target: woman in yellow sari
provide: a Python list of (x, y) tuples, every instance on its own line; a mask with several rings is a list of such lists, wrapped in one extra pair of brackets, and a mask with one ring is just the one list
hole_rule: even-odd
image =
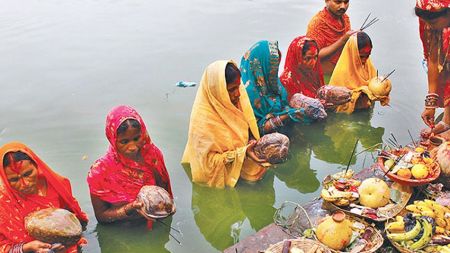
[(188, 140), (182, 160), (182, 164), (190, 164), (193, 182), (204, 184), (210, 187), (224, 188), (225, 186), (234, 187), (240, 178), (250, 181), (256, 181), (262, 178), (267, 169), (261, 165), (265, 161), (258, 158), (253, 151), (256, 140), (260, 137), (255, 117), (245, 88), (241, 83), (239, 70), (233, 61), (216, 61), (207, 67), (202, 77), (193, 106), (190, 121)]
[(371, 51), (373, 46), (370, 38), (365, 32), (359, 32), (356, 34), (351, 36), (344, 48), (331, 77), (329, 84), (335, 86), (342, 86), (352, 90), (352, 100), (346, 104), (337, 107), (336, 112), (342, 112), (351, 113), (356, 109), (363, 109), (372, 108), (376, 100), (380, 101), (382, 105), (387, 105), (389, 101), (389, 97), (376, 97), (368, 88), (369, 81), (377, 76), (377, 71), (370, 58)]

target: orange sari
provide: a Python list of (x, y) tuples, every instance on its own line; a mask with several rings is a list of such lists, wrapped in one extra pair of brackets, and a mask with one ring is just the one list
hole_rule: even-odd
[[(0, 213), (0, 253), (8, 253), (15, 245), (29, 242), (35, 240), (27, 232), (24, 226), (24, 218), (31, 212), (51, 207), (67, 209), (75, 214), (80, 221), (88, 223), (87, 215), (82, 211), (76, 199), (73, 197), (69, 180), (57, 174), (48, 167), (33, 151), (23, 144), (18, 142), (11, 142), (0, 148), (0, 203), (2, 210)], [(45, 179), (48, 185), (46, 196), (41, 196), (34, 194), (24, 195), (13, 189), (8, 182), (3, 164), (4, 157), (9, 152), (15, 152), (20, 151), (25, 153), (36, 163), (38, 170), (38, 177)], [(78, 252), (78, 245), (67, 248), (68, 253)]]

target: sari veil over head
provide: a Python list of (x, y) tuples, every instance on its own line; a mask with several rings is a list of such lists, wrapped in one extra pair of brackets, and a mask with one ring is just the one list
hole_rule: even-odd
[(227, 89), (227, 85), (225, 77), (225, 71), (227, 64), (236, 64), (231, 61), (216, 61), (208, 66), (204, 72), (196, 95), (191, 114), (188, 139), (181, 162), (190, 164), (193, 182), (204, 184), (213, 187), (222, 188), (226, 186), (234, 187), (240, 177), (250, 181), (259, 180), (265, 172), (264, 168), (246, 158), (246, 151), (248, 142), (251, 136), (259, 140), (259, 134), (254, 115), (247, 94), (242, 84), (239, 88), (240, 95), (238, 108), (231, 101)]
[(299, 65), (303, 60), (303, 49), (306, 41), (314, 41), (306, 36), (299, 36), (292, 41), (288, 49), (283, 73), (280, 77), (280, 80), (286, 89), (288, 94), (288, 99), (290, 99), (294, 93), (301, 93), (309, 97), (316, 98), (318, 89), (324, 85), (324, 81), (322, 67), (319, 59), (318, 58), (315, 67), (310, 71), (299, 69)]
[[(0, 253), (8, 253), (12, 246), (16, 244), (28, 242), (34, 240), (27, 232), (24, 225), (24, 218), (30, 213), (34, 211), (51, 207), (58, 208), (64, 208), (74, 213), (81, 222), (88, 223), (88, 216), (81, 210), (77, 200), (73, 197), (70, 183), (68, 179), (57, 174), (30, 149), (24, 144), (17, 142), (11, 142), (0, 148), (0, 175), (1, 179), (0, 184), (0, 204), (1, 208), (0, 215)], [(38, 177), (45, 180), (47, 184), (47, 196), (42, 196), (35, 194), (22, 194), (11, 187), (7, 179), (3, 162), (7, 153), (20, 151), (28, 155), (35, 162), (38, 172)], [(67, 252), (77, 252), (77, 245), (67, 248)]]
[[(110, 144), (107, 153), (93, 164), (87, 178), (91, 194), (106, 202), (113, 204), (125, 204), (134, 201), (142, 186), (147, 185), (157, 185), (164, 188), (172, 195), (170, 180), (164, 161), (162, 153), (153, 143), (149, 136), (144, 122), (136, 110), (128, 106), (122, 105), (112, 109), (107, 116), (105, 132)], [(139, 122), (140, 126), (140, 133), (144, 142), (143, 147), (139, 150), (144, 162), (138, 162), (130, 159), (120, 154), (117, 150), (116, 144), (118, 127), (127, 119), (133, 119)]]
[[(287, 97), (287, 93), (278, 76), (279, 65), (281, 58), (278, 46), (278, 42), (263, 40), (258, 42), (249, 49), (241, 59), (241, 77), (249, 97), (261, 134), (264, 134), (264, 128), (266, 121), (273, 117), (281, 115), (288, 114), (293, 121), (299, 121), (295, 115), (300, 110), (291, 108)], [(304, 120), (308, 120), (305, 116)]]

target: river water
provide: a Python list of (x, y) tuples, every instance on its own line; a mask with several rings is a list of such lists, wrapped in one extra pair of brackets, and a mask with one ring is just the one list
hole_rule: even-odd
[[(392, 132), (401, 143), (409, 142), (407, 128), (416, 135), (423, 126), (420, 116), (426, 89), (426, 76), (421, 65), (422, 53), (417, 20), (413, 13), (414, 1), (352, 1), (348, 13), (354, 28), (358, 28), (369, 12), (381, 20), (367, 30), (373, 41), (372, 60), (381, 73), (388, 73), (395, 67), (396, 71), (392, 78), (393, 88), (390, 107), (376, 106), (374, 110), (347, 115), (331, 114), (326, 122), (288, 129), (291, 145), (289, 161), (268, 172), (263, 180), (253, 185), (240, 182), (235, 189), (215, 190), (192, 184), (187, 173), (179, 163), (186, 142), (190, 112), (197, 88), (176, 88), (175, 83), (181, 80), (198, 82), (205, 67), (217, 59), (233, 59), (238, 62), (245, 51), (260, 39), (278, 40), (284, 56), (291, 40), (296, 36), (305, 34), (308, 20), (323, 7), (325, 1), (305, 0), (229, 0), (175, 0), (169, 1), (139, 0), (1, 0), (0, 17), (0, 144), (19, 139), (28, 145), (56, 171), (70, 178), (75, 196), (91, 219), (85, 235), (89, 242), (82, 252), (219, 252), (272, 222), (273, 211), (286, 200), (302, 203), (319, 195), (321, 178), (345, 167), (355, 141), (359, 139), (358, 151), (380, 142)], [(144, 119), (151, 137), (164, 153), (176, 199), (177, 213), (166, 222), (182, 231), (182, 235), (172, 232), (181, 243), (170, 237), (167, 227), (157, 223), (151, 232), (143, 226), (131, 228), (97, 225), (90, 202), (86, 178), (90, 165), (107, 150), (108, 143), (104, 133), (105, 117), (110, 108), (119, 104), (130, 104), (138, 110)], [(351, 168), (358, 170), (372, 162), (371, 156), (359, 155), (352, 163)]]

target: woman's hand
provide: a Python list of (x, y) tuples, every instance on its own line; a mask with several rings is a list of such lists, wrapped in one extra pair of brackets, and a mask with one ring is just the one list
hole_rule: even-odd
[(257, 141), (255, 140), (250, 140), (248, 144), (248, 146), (246, 152), (247, 157), (248, 157), (254, 161), (261, 164), (261, 163), (265, 163), (268, 162), (264, 159), (262, 159), (258, 158), (258, 157), (254, 151), (254, 146), (256, 145)]
[(26, 253), (36, 252), (37, 253), (43, 253), (48, 252), (51, 250), (52, 246), (51, 244), (46, 243), (36, 240), (35, 240), (24, 244), (22, 248), (23, 252)]
[(434, 124), (435, 108), (425, 108), (421, 116), (425, 124), (429, 126), (430, 128), (434, 128)]
[(133, 214), (134, 212), (139, 210), (143, 207), (143, 203), (139, 201), (135, 200), (135, 201), (129, 203), (124, 206), (123, 207), (126, 215), (129, 216)]

